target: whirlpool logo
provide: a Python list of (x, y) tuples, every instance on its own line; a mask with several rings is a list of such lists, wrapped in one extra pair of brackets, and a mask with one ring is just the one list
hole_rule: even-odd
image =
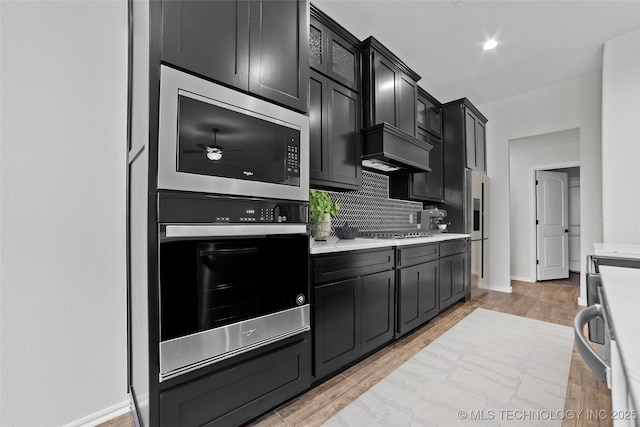
[(253, 172), (249, 171), (243, 171), (243, 173), (244, 175), (250, 177), (248, 176), (253, 176), (254, 174)]

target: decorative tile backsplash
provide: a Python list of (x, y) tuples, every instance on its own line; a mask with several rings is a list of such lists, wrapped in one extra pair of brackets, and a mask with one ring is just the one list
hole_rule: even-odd
[[(332, 237), (334, 234), (334, 228), (343, 226), (346, 220), (350, 225), (359, 227), (361, 231), (404, 230), (416, 229), (416, 212), (423, 209), (422, 202), (416, 202), (389, 198), (389, 180), (387, 176), (367, 171), (362, 171), (362, 189), (357, 191), (337, 192), (327, 191), (332, 200), (340, 205), (340, 210), (336, 218), (332, 219)], [(409, 222), (412, 215), (413, 224)]]

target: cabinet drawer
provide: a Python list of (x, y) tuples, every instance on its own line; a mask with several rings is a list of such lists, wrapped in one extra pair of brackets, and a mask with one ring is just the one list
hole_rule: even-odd
[(160, 394), (161, 427), (218, 426), (240, 425), (307, 389), (311, 383), (310, 346), (309, 340), (305, 339), (294, 344), (288, 345), (256, 358)]
[(439, 246), (436, 242), (435, 244), (412, 246), (398, 248), (397, 268), (405, 267), (438, 259), (439, 255)]
[(453, 241), (440, 243), (440, 256), (442, 257), (456, 254), (466, 252), (467, 242), (468, 241), (460, 239), (462, 240), (455, 240)]
[(390, 247), (389, 249), (369, 251), (347, 252), (342, 252), (337, 254), (320, 256), (315, 257), (313, 261), (314, 273), (314, 280), (316, 284), (330, 281), (334, 281), (378, 272), (392, 269), (394, 266), (394, 250)]

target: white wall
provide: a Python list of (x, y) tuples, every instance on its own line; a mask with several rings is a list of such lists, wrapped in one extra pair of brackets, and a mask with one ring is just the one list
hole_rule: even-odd
[[(492, 213), (490, 220), (492, 255), (490, 259), (491, 282), (489, 287), (510, 292), (511, 262), (510, 238), (509, 155), (509, 141), (517, 139), (572, 129), (580, 130), (581, 201), (581, 218), (582, 222), (581, 257), (585, 261), (587, 253), (593, 253), (592, 244), (601, 240), (602, 185), (601, 180), (601, 72), (595, 72), (578, 78), (502, 100), (477, 106), (489, 120), (487, 127), (487, 166), (492, 185), (490, 202)], [(581, 295), (585, 296), (585, 284), (582, 278)]]
[(566, 168), (555, 169), (554, 172), (565, 172), (568, 176), (568, 214), (569, 244), (569, 271), (581, 273), (582, 261), (580, 251), (581, 230), (580, 205), (580, 167), (570, 167)]
[(606, 43), (603, 56), (602, 142), (603, 204), (603, 240), (608, 243), (640, 243), (640, 200), (638, 189), (640, 185), (640, 96), (640, 30)]
[(578, 129), (569, 130), (513, 140), (509, 142), (510, 217), (511, 278), (525, 281), (536, 282), (536, 275), (534, 259), (536, 255), (535, 217), (535, 208), (536, 204), (534, 183), (536, 169), (549, 169), (574, 165), (580, 161), (580, 135)]
[(125, 0), (91, 1), (0, 1), (1, 74), (0, 221), (0, 290), (1, 366), (0, 426), (58, 426), (96, 420), (102, 414), (126, 410), (126, 258), (125, 254), (127, 39), (127, 4)]

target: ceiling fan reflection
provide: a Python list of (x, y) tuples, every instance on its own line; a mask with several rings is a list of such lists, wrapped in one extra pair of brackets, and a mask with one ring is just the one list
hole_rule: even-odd
[(208, 160), (213, 161), (218, 161), (222, 159), (224, 155), (235, 158), (242, 158), (237, 156), (234, 156), (227, 153), (243, 150), (237, 149), (227, 150), (217, 144), (217, 134), (220, 130), (216, 128), (212, 128), (214, 135), (214, 141), (212, 145), (207, 145), (200, 143), (195, 145), (200, 149), (196, 150), (183, 150), (183, 153), (190, 154), (205, 154)]

